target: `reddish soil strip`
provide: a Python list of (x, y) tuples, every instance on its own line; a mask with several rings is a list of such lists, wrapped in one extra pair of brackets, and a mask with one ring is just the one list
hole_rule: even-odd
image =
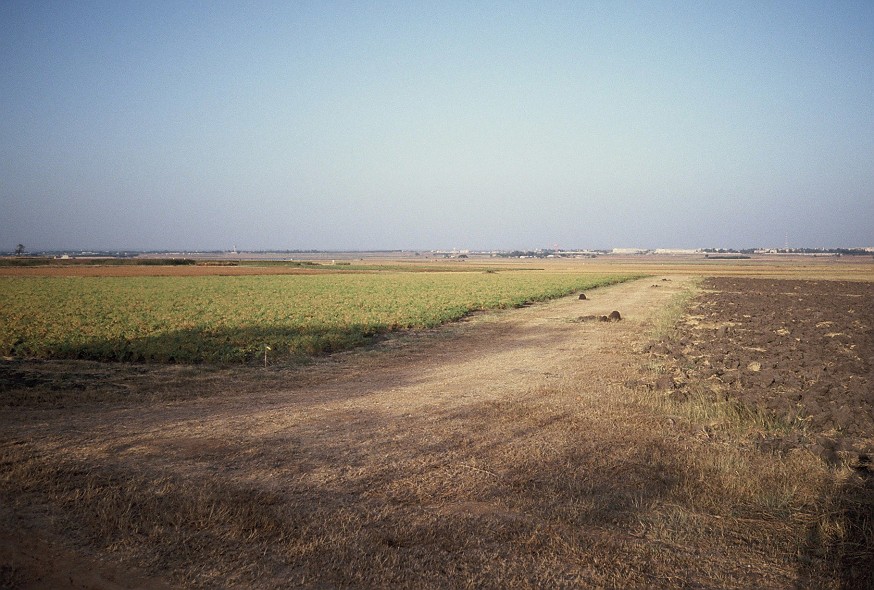
[(191, 266), (187, 265), (175, 266), (154, 266), (150, 265), (136, 266), (97, 266), (55, 266), (33, 267), (10, 267), (0, 268), (0, 277), (128, 277), (151, 276), (236, 276), (259, 275), (287, 275), (320, 274), (342, 272), (349, 273), (358, 271), (326, 268), (274, 267), (238, 266)]

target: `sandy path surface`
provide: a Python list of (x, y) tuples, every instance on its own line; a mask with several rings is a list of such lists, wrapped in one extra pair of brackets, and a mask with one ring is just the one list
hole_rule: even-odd
[[(505, 500), (480, 501), (491, 479), (511, 478), (521, 462), (541, 459), (531, 449), (556, 449), (563, 443), (550, 435), (549, 425), (585, 405), (598, 406), (598, 399), (636, 374), (634, 351), (643, 343), (656, 315), (689, 279), (644, 279), (592, 291), (585, 302), (574, 296), (521, 309), (477, 315), (428, 334), (391, 339), (371, 349), (342, 354), (303, 370), (272, 374), (263, 387), (252, 386), (253, 368), (199, 386), (208, 396), (188, 401), (23, 410), (0, 417), (1, 443), (26, 445), (33, 453), (128, 474), (158, 474), (200, 486), (278, 492), (337, 511), (337, 507), (382, 498), (430, 513), (510, 511)], [(53, 570), (84, 588), (131, 588), (156, 584), (110, 574), (94, 579), (101, 566), (81, 566), (100, 558), (100, 553), (50, 563), (34, 549), (29, 557), (18, 554), (18, 573), (41, 569), (44, 588), (58, 579), (44, 573)], [(303, 569), (274, 575), (311, 585), (319, 573)], [(579, 321), (580, 316), (608, 314), (615, 309), (623, 315), (620, 322)], [(121, 555), (137, 556), (137, 548), (121, 545)], [(592, 429), (604, 424), (593, 418)]]

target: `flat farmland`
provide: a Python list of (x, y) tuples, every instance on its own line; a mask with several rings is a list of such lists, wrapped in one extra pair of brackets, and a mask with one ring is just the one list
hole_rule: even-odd
[[(304, 364), (277, 356), (263, 367), (263, 339), (237, 362), (126, 362), (51, 357), (6, 357), (0, 367), (0, 586), (15, 588), (521, 588), (865, 588), (874, 585), (874, 489), (871, 472), (871, 267), (822, 264), (717, 265), (691, 268), (678, 264), (545, 261), (542, 270), (521, 270), (523, 261), (460, 273), (360, 272), (330, 275), (205, 277), (116, 277), (137, 286), (122, 297), (141, 309), (145, 280), (261, 285), (223, 303), (265, 295), (255, 310), (291, 289), (282, 280), (319, 278), (365, 310), (367, 287), (432, 296), (434, 285), (479, 285), (479, 298), (445, 295), (468, 309), (486, 308), (483, 292), (504, 280), (524, 294), (492, 294), (496, 305), (426, 330), (398, 319), (379, 320), (379, 336), (340, 354), (321, 351)], [(569, 289), (571, 295), (523, 304), (553, 289)], [(585, 321), (616, 310), (623, 318), (613, 322)], [(595, 287), (631, 273), (650, 276)], [(260, 338), (284, 315), (265, 320)], [(192, 307), (180, 317), (199, 319)], [(25, 277), (30, 282), (68, 279)]]
[(0, 351), (4, 356), (146, 362), (251, 362), (265, 356), (282, 359), (345, 350), (363, 344), (373, 336), (399, 330), (432, 328), (477, 311), (514, 307), (625, 280), (636, 275), (593, 275), (520, 270), (512, 272), (424, 272), (337, 273), (247, 276), (192, 276), (189, 269), (186, 276), (64, 277), (7, 277), (0, 280)]

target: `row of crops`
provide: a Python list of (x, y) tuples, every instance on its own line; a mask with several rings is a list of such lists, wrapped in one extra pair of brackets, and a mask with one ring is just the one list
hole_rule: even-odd
[(99, 360), (192, 363), (236, 363), (257, 360), (269, 346), (271, 356), (284, 358), (314, 355), (348, 349), (367, 342), (373, 335), (397, 330), (433, 327), (460, 318), (471, 311), (512, 307), (627, 280), (629, 275), (580, 275), (534, 271), (509, 272), (330, 274), (321, 275), (63, 278), (31, 277), (0, 278), (0, 354), (16, 357), (95, 359)]

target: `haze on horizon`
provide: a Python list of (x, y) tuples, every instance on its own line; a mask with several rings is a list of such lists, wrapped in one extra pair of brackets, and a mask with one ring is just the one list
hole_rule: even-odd
[(792, 247), (874, 246), (874, 2), (551, 2), (547, 3), (145, 2), (56, 3), (9, 0), (0, 9), (0, 248), (118, 250), (322, 249), (327, 250), (597, 248), (615, 247), (777, 247), (787, 238)]

